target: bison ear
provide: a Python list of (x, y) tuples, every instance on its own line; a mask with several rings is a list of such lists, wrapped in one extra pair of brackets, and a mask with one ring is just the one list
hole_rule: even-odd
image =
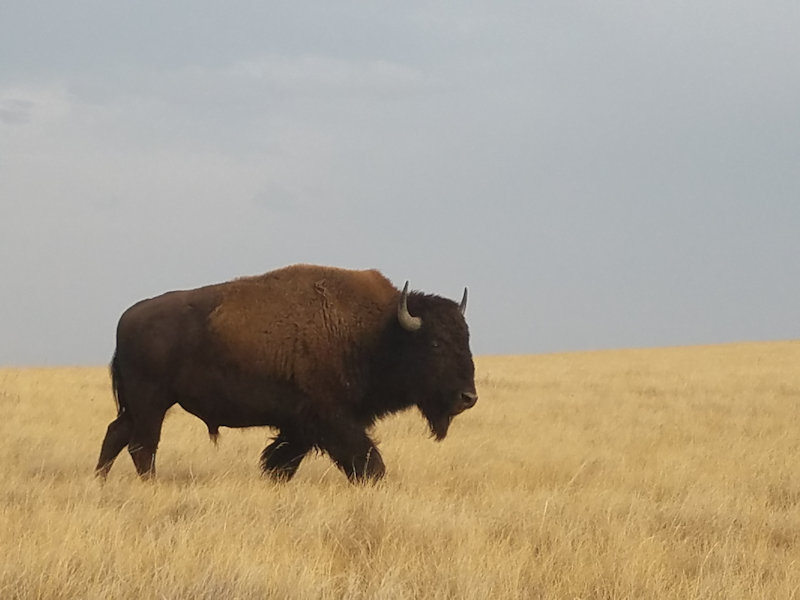
[(422, 318), (411, 316), (408, 310), (407, 305), (408, 291), (409, 283), (407, 280), (402, 292), (400, 300), (398, 304), (397, 313), (398, 320), (401, 326), (406, 330), (412, 332), (419, 330), (422, 324)]
[(459, 307), (459, 309), (462, 315), (464, 315), (466, 310), (468, 295), (468, 291), (466, 287), (465, 287), (461, 301)]

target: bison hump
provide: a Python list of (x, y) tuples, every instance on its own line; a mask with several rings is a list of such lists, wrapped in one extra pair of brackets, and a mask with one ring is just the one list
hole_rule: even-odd
[(351, 367), (359, 356), (370, 351), (395, 313), (395, 305), (398, 292), (386, 278), (377, 271), (352, 271), (334, 268), (299, 265), (274, 271), (261, 276), (237, 280), (223, 286), (221, 302), (209, 317), (209, 327), (220, 351), (242, 369), (267, 374), (278, 379), (300, 383), (301, 387), (334, 384), (349, 385)]

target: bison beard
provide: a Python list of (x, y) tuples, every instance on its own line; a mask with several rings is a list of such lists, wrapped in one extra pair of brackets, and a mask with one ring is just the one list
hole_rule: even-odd
[(141, 477), (153, 476), (164, 413), (176, 403), (205, 422), (212, 437), (220, 427), (272, 426), (279, 432), (261, 454), (261, 469), (276, 480), (290, 480), (312, 448), (325, 452), (352, 481), (375, 480), (385, 475), (384, 461), (367, 432), (378, 418), (417, 405), (437, 440), (444, 439), (454, 416), (476, 404), (474, 369), (465, 319), (466, 289), (460, 304), (438, 296), (399, 290), (377, 271), (356, 271), (297, 264), (258, 276), (186, 291), (170, 292), (135, 304), (121, 316), (117, 330), (117, 345), (110, 372), (118, 408), (117, 417), (108, 427), (95, 472), (104, 479), (120, 451), (126, 446)]
[(437, 441), (441, 441), (446, 437), (452, 418), (450, 414), (437, 407), (423, 404), (418, 407), (420, 411), (427, 421), (432, 435)]

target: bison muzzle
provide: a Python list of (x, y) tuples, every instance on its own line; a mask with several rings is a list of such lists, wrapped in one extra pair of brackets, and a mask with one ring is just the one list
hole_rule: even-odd
[(358, 271), (298, 264), (261, 275), (185, 291), (174, 291), (139, 302), (124, 312), (117, 326), (117, 343), (110, 370), (118, 409), (117, 417), (108, 427), (95, 472), (105, 479), (116, 457), (126, 445), (139, 475), (146, 478), (155, 474), (155, 458), (165, 412), (176, 403), (205, 422), (214, 440), (220, 427), (271, 426), (279, 432), (261, 454), (262, 470), (276, 479), (289, 480), (312, 448), (325, 452), (352, 481), (380, 479), (385, 473), (383, 460), (367, 431), (381, 417), (416, 405), (438, 441), (446, 437), (452, 418), (476, 404), (474, 368), (465, 318), (467, 291), (459, 304), (438, 296), (396, 289), (378, 270)]

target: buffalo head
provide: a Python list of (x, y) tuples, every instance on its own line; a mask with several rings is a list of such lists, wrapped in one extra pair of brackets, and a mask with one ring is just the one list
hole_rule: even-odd
[(464, 317), (467, 299), (466, 287), (460, 304), (438, 296), (415, 293), (409, 294), (407, 281), (398, 302), (397, 314), (398, 322), (404, 330), (407, 350), (406, 358), (409, 369), (404, 375), (410, 379), (411, 392), (416, 399), (416, 404), (428, 422), (431, 431), (437, 440), (444, 440), (453, 417), (474, 406), (478, 400), (474, 380), (474, 366), (469, 345), (469, 331)]

